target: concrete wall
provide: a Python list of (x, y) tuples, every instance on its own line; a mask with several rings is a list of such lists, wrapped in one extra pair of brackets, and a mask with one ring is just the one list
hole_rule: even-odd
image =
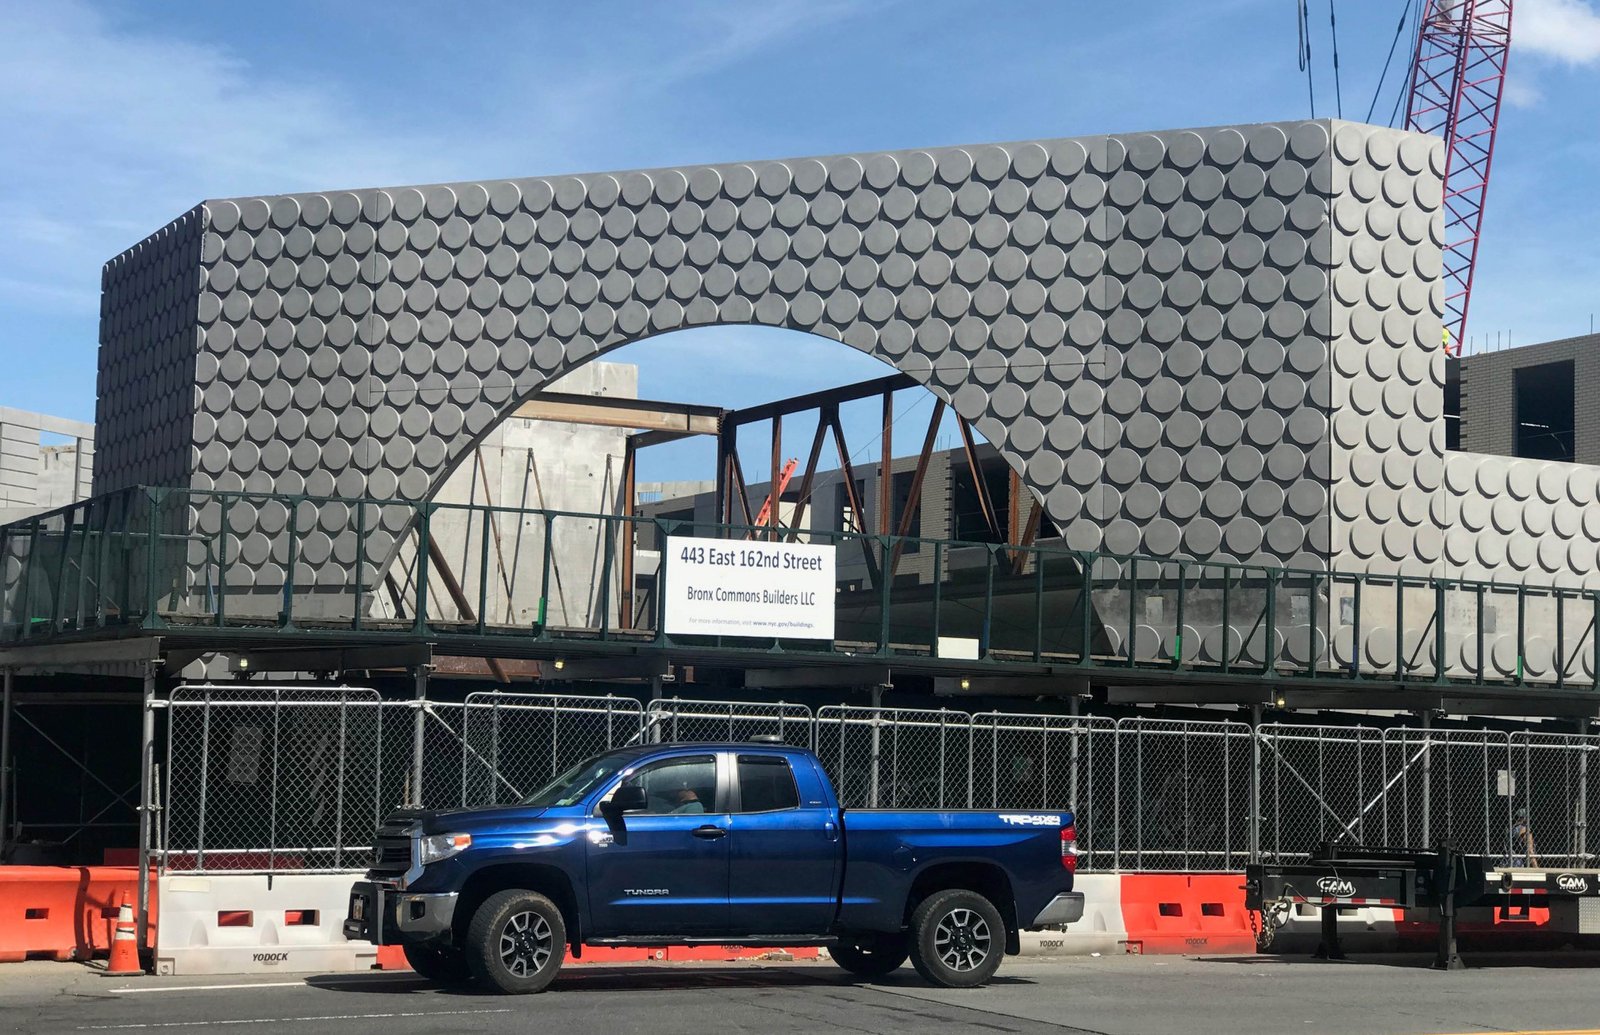
[[(93, 425), (0, 406), (0, 524), (69, 505), (89, 497), (95, 457)], [(71, 438), (70, 444), (41, 445), (45, 435)]]
[[(602, 174), (206, 202), (195, 272), (194, 412), (173, 426), (188, 442), (186, 481), (198, 489), (256, 488), (423, 500), (517, 401), (606, 350), (650, 334), (710, 323), (755, 323), (801, 329), (842, 341), (894, 364), (949, 401), (1013, 464), (1075, 548), (1325, 566), (1343, 561), (1330, 527), (1330, 343), (1346, 330), (1362, 344), (1374, 318), (1386, 349), (1439, 336), (1434, 295), (1385, 292), (1395, 275), (1342, 237), (1378, 241), (1380, 261), (1438, 250), (1426, 231), (1438, 214), (1438, 165), (1426, 139), (1379, 128), (1315, 121)], [(111, 335), (102, 356), (108, 369), (141, 362), (137, 344)], [(114, 480), (172, 480), (155, 453)], [(183, 265), (187, 238), (141, 244)], [(133, 305), (121, 280), (108, 286), (108, 313)], [(1407, 277), (1437, 275), (1425, 258)], [(400, 534), (398, 507), (381, 534)]]
[[(607, 566), (604, 533), (597, 521), (560, 517), (547, 529), (544, 520), (495, 513), (486, 520), (482, 511), (451, 506), (570, 511), (584, 514), (620, 512), (627, 430), (513, 418), (501, 422), (447, 478), (434, 499), (442, 505), (429, 525), (451, 573), (460, 582), (472, 616), (478, 611), (482, 578), (487, 570), (486, 613), (494, 624), (529, 625), (540, 620), (542, 599), (545, 621), (553, 625), (580, 626), (598, 622), (603, 584), (607, 584), (613, 623), (617, 616), (623, 543), (616, 540)], [(580, 368), (552, 385), (552, 390), (570, 394), (637, 399), (638, 369), (630, 364), (598, 362)], [(415, 541), (406, 541), (394, 571), (408, 592), (415, 559)], [(464, 617), (434, 575), (432, 592), (442, 617)], [(372, 594), (369, 613), (390, 617), (395, 610), (385, 591)], [(550, 538), (549, 588), (544, 587), (545, 541)], [(486, 570), (484, 533), (488, 532)]]

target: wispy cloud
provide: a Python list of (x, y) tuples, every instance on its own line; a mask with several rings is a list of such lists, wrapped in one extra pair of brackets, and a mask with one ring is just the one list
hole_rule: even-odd
[(1520, 0), (1515, 9), (1512, 37), (1514, 48), (1575, 65), (1585, 65), (1600, 62), (1600, 11), (1585, 0)]

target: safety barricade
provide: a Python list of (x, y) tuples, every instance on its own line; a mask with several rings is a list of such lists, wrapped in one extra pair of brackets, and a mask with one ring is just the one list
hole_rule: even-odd
[(1122, 910), (1127, 933), (1127, 952), (1151, 954), (1182, 954), (1255, 953), (1255, 939), (1244, 903), (1243, 874), (1143, 874), (1122, 874)]
[[(124, 899), (136, 904), (138, 893), (138, 870), (132, 867), (0, 866), (0, 962), (15, 962), (30, 959), (73, 960), (107, 954), (110, 948), (119, 906)], [(156, 898), (152, 895), (151, 911), (156, 909)]]
[(342, 931), (352, 883), (362, 875), (353, 872), (341, 874), (168, 874), (159, 880), (162, 908), (157, 928), (156, 961), (158, 974), (238, 974), (276, 971), (295, 972), (330, 972), (372, 969), (378, 962), (376, 945), (345, 940)]
[(1021, 937), (1021, 949), (1024, 956), (1072, 956), (1123, 953), (1129, 936), (1123, 917), (1122, 892), (1122, 875), (1115, 873), (1084, 873), (1076, 876), (1073, 889), (1085, 895), (1084, 913), (1080, 920), (1040, 931), (1023, 931)]

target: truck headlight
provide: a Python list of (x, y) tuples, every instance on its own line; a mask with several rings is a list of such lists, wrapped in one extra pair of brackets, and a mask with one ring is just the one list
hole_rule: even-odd
[(472, 844), (472, 835), (464, 833), (451, 833), (425, 836), (420, 839), (420, 863), (425, 865), (450, 858), (466, 850)]

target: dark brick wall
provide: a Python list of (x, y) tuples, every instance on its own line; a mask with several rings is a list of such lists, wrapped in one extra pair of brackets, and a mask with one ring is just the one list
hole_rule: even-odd
[(1574, 365), (1575, 421), (1575, 461), (1582, 464), (1600, 464), (1600, 382), (1600, 334), (1575, 337), (1498, 352), (1469, 355), (1460, 360), (1461, 383), (1462, 451), (1508, 456), (1515, 456), (1515, 371), (1522, 368), (1570, 360)]

